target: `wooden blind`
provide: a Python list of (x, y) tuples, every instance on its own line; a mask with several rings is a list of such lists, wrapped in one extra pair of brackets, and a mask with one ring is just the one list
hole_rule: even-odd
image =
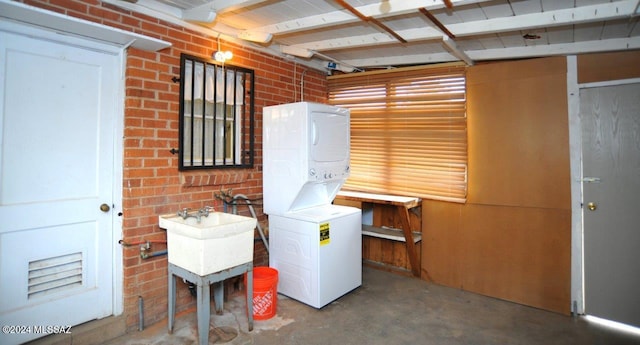
[(351, 177), (346, 181), (345, 189), (369, 192), (416, 196), (425, 198), (465, 203), (467, 187), (467, 157), (465, 67), (459, 64), (448, 64), (435, 67), (418, 67), (340, 75), (328, 77), (329, 104), (351, 109)]

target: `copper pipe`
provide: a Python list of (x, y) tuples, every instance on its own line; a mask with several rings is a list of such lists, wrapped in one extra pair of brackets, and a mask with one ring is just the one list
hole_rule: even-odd
[(452, 4), (451, 0), (443, 0), (443, 1), (445, 5), (448, 9), (452, 9), (453, 8), (453, 4)]
[(408, 43), (405, 39), (399, 35), (394, 31), (378, 20), (372, 17), (364, 15), (355, 8), (347, 3), (343, 0), (334, 0), (339, 4), (363, 21), (371, 23), (379, 27), (391, 35), (401, 43)]
[(389, 28), (385, 25), (377, 20), (378, 19), (372, 18), (370, 16), (371, 21), (391, 35), (395, 38), (400, 42), (403, 43), (407, 43), (407, 41), (402, 37), (396, 33), (396, 32)]
[(424, 15), (435, 25), (448, 36), (450, 37), (448, 38), (454, 39), (455, 35), (448, 30), (445, 25), (444, 25), (432, 14), (425, 8), (420, 8), (419, 11)]
[(338, 3), (353, 14), (355, 15), (363, 21), (368, 22), (371, 17), (364, 16), (363, 14), (353, 7), (347, 3), (343, 0), (336, 0), (337, 4)]

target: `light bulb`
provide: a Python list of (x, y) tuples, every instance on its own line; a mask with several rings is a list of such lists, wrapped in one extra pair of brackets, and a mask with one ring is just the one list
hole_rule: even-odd
[(218, 51), (214, 54), (213, 58), (217, 61), (220, 62), (224, 62), (228, 60), (231, 60), (233, 56), (233, 53), (230, 51)]

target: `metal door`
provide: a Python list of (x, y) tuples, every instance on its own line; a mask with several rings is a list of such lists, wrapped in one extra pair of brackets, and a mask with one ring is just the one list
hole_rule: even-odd
[(114, 102), (117, 98), (120, 56), (34, 37), (34, 28), (26, 28), (28, 36), (20, 34), (23, 26), (7, 24), (0, 29), (0, 176), (0, 325), (21, 326), (14, 329), (18, 334), (0, 334), (0, 344), (19, 343), (55, 332), (68, 331), (70, 326), (113, 314), (113, 217), (111, 212), (114, 180)]
[(585, 313), (591, 315), (640, 327), (640, 207), (637, 202), (640, 195), (640, 84), (632, 84), (581, 89), (580, 94), (580, 113), (582, 126), (584, 243)]

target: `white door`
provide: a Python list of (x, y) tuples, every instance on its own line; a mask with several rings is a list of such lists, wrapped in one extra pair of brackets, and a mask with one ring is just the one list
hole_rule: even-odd
[(580, 114), (582, 126), (583, 153), (584, 255), (585, 314), (591, 315), (635, 326), (640, 328), (640, 209), (638, 201), (640, 194), (640, 84), (621, 85), (583, 89), (580, 92)]
[(21, 26), (11, 30), (0, 30), (0, 184), (0, 325), (30, 327), (14, 330), (24, 334), (0, 334), (0, 344), (15, 344), (46, 335), (47, 329), (40, 326), (69, 326), (111, 315), (113, 311), (113, 217), (111, 209), (113, 204), (115, 103), (118, 91), (120, 56), (78, 46), (58, 43), (33, 37), (33, 28), (27, 28), (29, 36), (9, 32), (21, 32)]

